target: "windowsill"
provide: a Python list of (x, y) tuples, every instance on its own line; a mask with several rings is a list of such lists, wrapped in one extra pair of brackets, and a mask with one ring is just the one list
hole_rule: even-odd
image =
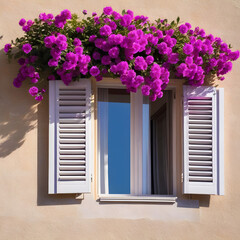
[(175, 203), (177, 198), (177, 197), (172, 196), (152, 195), (141, 195), (143, 196), (130, 195), (114, 194), (108, 195), (102, 194), (104, 195), (99, 195), (99, 201), (102, 202), (140, 202), (145, 203), (143, 202), (164, 203)]

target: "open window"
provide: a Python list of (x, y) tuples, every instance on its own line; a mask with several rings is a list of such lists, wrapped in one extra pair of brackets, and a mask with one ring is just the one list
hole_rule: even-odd
[(99, 188), (100, 196), (100, 200), (123, 198), (130, 199), (135, 196), (143, 197), (146, 196), (164, 198), (169, 197), (169, 201), (174, 199), (174, 185), (175, 177), (173, 173), (173, 154), (172, 156), (173, 146), (172, 142), (173, 136), (173, 122), (172, 118), (173, 114), (173, 91), (169, 90), (164, 92), (164, 97), (154, 102), (149, 102), (147, 97), (142, 96), (141, 92), (133, 93), (127, 93), (125, 89), (107, 88), (98, 88), (97, 109), (98, 131), (98, 154), (100, 183)]

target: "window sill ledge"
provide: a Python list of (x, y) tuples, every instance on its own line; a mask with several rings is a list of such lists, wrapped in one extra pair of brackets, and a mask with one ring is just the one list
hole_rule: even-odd
[(151, 203), (175, 203), (177, 199), (178, 198), (173, 196), (149, 195), (144, 195), (140, 196), (132, 195), (123, 195), (113, 194), (111, 195), (99, 195), (99, 201), (102, 202), (134, 202)]

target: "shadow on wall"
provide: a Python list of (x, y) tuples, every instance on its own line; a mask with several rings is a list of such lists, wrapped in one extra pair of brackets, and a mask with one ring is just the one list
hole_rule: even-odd
[(1, 74), (0, 78), (0, 87), (1, 91), (0, 98), (0, 107), (1, 111), (0, 118), (0, 158), (6, 157), (24, 144), (26, 134), (33, 129), (36, 125), (36, 105), (30, 100), (29, 102), (29, 97), (27, 94), (27, 86), (23, 86), (22, 92), (12, 86), (12, 80), (16, 77), (18, 68), (16, 63), (9, 64), (3, 48), (0, 52), (0, 70)]
[(74, 194), (53, 194), (49, 195), (48, 192), (48, 125), (49, 121), (48, 112), (48, 96), (45, 94), (44, 99), (38, 106), (38, 128), (37, 132), (38, 136), (38, 143), (37, 150), (38, 148), (37, 157), (38, 161), (37, 166), (37, 206), (52, 205), (61, 205), (76, 204), (80, 204), (81, 201), (75, 199), (76, 195)]

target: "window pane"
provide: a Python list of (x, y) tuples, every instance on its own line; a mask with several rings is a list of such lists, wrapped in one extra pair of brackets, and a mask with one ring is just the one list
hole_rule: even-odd
[(152, 194), (168, 194), (166, 195), (172, 194), (172, 167), (171, 144), (171, 116), (171, 91), (165, 91), (164, 97), (150, 104), (151, 114), (151, 166), (152, 172), (151, 170), (152, 180)]
[[(102, 165), (107, 163), (108, 171), (106, 167), (104, 174), (108, 174), (108, 178), (104, 177), (107, 182), (108, 180), (108, 184), (104, 184), (106, 189), (108, 186), (108, 192), (110, 194), (130, 194), (130, 96), (125, 90), (113, 89), (99, 89), (98, 94), (98, 117), (100, 132), (100, 141), (105, 141), (105, 145), (100, 143), (100, 158), (105, 158), (105, 163), (103, 159), (99, 159)], [(105, 188), (105, 193), (107, 192)]]

